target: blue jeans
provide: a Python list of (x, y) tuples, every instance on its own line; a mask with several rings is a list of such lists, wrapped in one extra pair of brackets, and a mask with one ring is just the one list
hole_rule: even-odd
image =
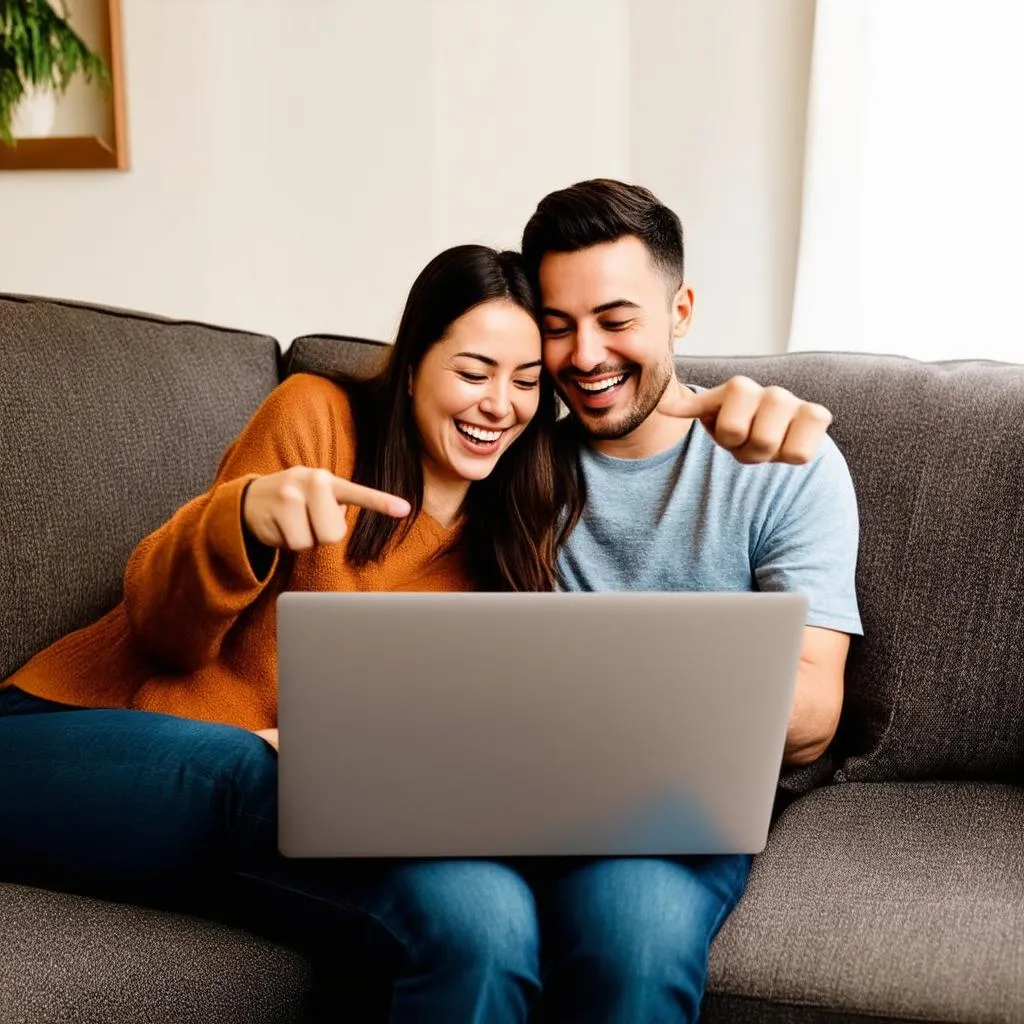
[(240, 729), (140, 711), (71, 709), (9, 689), (0, 690), (0, 879), (139, 902), (236, 915), (252, 928), (313, 946), (318, 957), (351, 965), (361, 958), (390, 982), (390, 1021), (521, 1022), (536, 1014), (553, 1021), (649, 1022), (696, 1021), (704, 986), (709, 944), (744, 889), (749, 857), (584, 860), (574, 859), (403, 861), (291, 861), (276, 854), (276, 754), (258, 737)]

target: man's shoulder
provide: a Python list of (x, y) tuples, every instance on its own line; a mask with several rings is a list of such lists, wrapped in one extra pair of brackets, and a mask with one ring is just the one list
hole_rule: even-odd
[(705, 521), (728, 521), (736, 528), (761, 534), (817, 519), (823, 521), (856, 506), (851, 477), (842, 453), (833, 438), (826, 434), (809, 462), (796, 465), (778, 462), (748, 464), (739, 462), (731, 452), (717, 443), (703, 425), (695, 423), (683, 466), (675, 482), (678, 506), (693, 514), (698, 510)]

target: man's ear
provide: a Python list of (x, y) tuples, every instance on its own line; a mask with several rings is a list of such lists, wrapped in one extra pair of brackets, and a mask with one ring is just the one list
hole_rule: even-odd
[(692, 317), (694, 301), (694, 290), (684, 282), (679, 287), (672, 298), (671, 304), (672, 326), (672, 334), (673, 342), (681, 339), (688, 331)]

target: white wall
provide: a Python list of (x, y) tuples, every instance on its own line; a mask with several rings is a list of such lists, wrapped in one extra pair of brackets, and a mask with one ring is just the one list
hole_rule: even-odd
[(333, 331), (387, 338), (395, 327), (409, 284), (422, 265), (443, 246), (471, 240), (515, 247), (523, 224), (542, 194), (585, 177), (609, 175), (647, 183), (683, 215), (688, 231), (690, 277), (697, 290), (697, 319), (687, 347), (699, 351), (770, 351), (784, 346), (792, 284), (812, 0), (438, 0), (389, 0), (371, 5), (343, 0), (123, 0), (131, 172), (24, 172), (0, 174), (0, 289), (78, 298), (266, 331), (286, 342), (302, 332)]
[(686, 275), (695, 292), (694, 322), (679, 349), (696, 353), (756, 353), (785, 351), (789, 331), (799, 232), (804, 141), (815, 0), (631, 0), (631, 171), (634, 179), (653, 189), (683, 219), (686, 247)]

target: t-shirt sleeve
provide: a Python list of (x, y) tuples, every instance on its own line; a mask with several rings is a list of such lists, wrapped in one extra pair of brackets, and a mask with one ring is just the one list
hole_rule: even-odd
[(807, 624), (858, 635), (863, 633), (856, 592), (855, 579), (859, 534), (859, 520), (855, 492), (847, 463), (832, 438), (827, 435), (810, 465), (786, 467), (785, 477), (773, 499), (765, 525), (753, 554), (754, 574), (758, 590), (806, 593), (809, 603)]

